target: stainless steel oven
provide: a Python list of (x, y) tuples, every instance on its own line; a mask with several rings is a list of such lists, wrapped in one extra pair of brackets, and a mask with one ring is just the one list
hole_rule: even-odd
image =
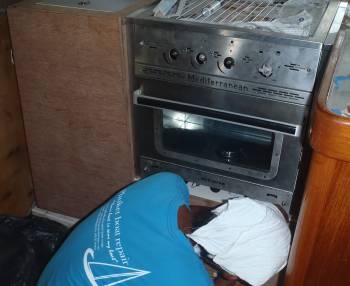
[[(306, 11), (299, 7), (287, 6), (297, 1), (270, 1), (230, 0), (220, 1), (220, 7), (208, 15), (204, 13), (212, 1), (196, 0), (192, 1), (178, 0), (184, 10), (175, 17), (153, 17), (153, 6), (142, 9), (129, 17), (132, 27), (131, 43), (133, 48), (134, 73), (137, 87), (134, 93), (136, 139), (139, 147), (137, 151), (141, 175), (167, 170), (178, 173), (187, 180), (206, 185), (214, 189), (222, 189), (242, 194), (254, 198), (279, 204), (289, 211), (299, 177), (299, 172), (316, 79), (322, 72), (322, 64), (325, 60), (340, 18), (346, 8), (345, 4), (335, 0), (322, 0), (310, 2), (315, 7)], [(308, 15), (310, 22), (308, 34), (303, 35), (290, 34), (290, 29), (275, 31), (277, 22), (286, 28), (284, 20), (286, 13), (298, 13), (292, 17), (303, 25), (308, 21), (301, 14)], [(267, 11), (269, 16), (261, 17)]]

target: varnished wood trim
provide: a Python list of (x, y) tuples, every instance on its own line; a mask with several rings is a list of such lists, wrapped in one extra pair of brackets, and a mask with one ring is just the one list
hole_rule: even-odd
[(312, 158), (302, 204), (287, 268), (285, 286), (309, 286), (350, 285), (350, 277), (349, 273), (350, 265), (350, 245), (349, 241), (350, 225), (350, 198), (349, 194), (350, 186), (350, 119), (333, 114), (327, 110), (327, 101), (336, 65), (338, 61), (341, 47), (344, 39), (344, 32), (340, 32), (328, 63), (322, 82), (314, 112), (311, 136), (311, 144), (314, 150)]
[(133, 91), (134, 87), (133, 76), (134, 67), (133, 62), (133, 55), (132, 51), (131, 44), (132, 39), (128, 38), (131, 36), (131, 26), (125, 23), (122, 18), (119, 18), (121, 30), (120, 36), (120, 40), (122, 44), (122, 59), (123, 71), (122, 75), (124, 84), (123, 85), (123, 92), (126, 97), (126, 104), (128, 120), (127, 121), (128, 126), (127, 126), (129, 142), (130, 145), (132, 162), (131, 163), (134, 168), (134, 173), (133, 175), (136, 179), (136, 171), (137, 167), (135, 139), (134, 128), (134, 124)]
[(349, 241), (350, 225), (350, 198), (349, 194), (350, 180), (350, 163), (336, 160), (314, 152), (312, 160), (304, 197), (288, 264), (286, 277), (285, 286), (309, 286), (350, 285), (350, 276), (348, 272), (350, 268), (350, 245)]
[(311, 136), (311, 144), (314, 150), (332, 158), (336, 159), (350, 162), (350, 119), (344, 117), (344, 118), (332, 114), (323, 108), (319, 105), (318, 105), (315, 112), (314, 119)]
[(323, 78), (314, 113), (311, 135), (311, 144), (314, 150), (328, 156), (339, 160), (350, 161), (350, 118), (342, 117), (330, 112), (327, 107), (327, 101), (336, 65), (338, 61), (341, 47), (344, 40), (345, 33), (341, 31), (334, 46)]

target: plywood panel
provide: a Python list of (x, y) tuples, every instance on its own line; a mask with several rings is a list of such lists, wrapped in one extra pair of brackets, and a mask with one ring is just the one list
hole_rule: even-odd
[(130, 102), (126, 88), (121, 27), (120, 19), (109, 15), (85, 13), (66, 13), (62, 11), (51, 11), (13, 7), (9, 11), (11, 34), (13, 41), (18, 80), (22, 103), (37, 202), (39, 207), (77, 217), (82, 217), (105, 200), (117, 190), (132, 181), (134, 176), (134, 167), (132, 141), (130, 127), (129, 106)]
[(0, 17), (0, 214), (5, 214), (19, 216), (25, 216), (30, 211), (33, 201), (33, 194), (27, 152), (22, 119), (14, 67), (10, 59), (10, 41), (8, 28), (7, 17), (4, 15)]

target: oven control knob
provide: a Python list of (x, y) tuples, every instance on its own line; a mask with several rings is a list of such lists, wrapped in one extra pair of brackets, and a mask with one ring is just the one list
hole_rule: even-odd
[(226, 57), (224, 60), (224, 65), (227, 69), (231, 69), (234, 65), (235, 64), (234, 59), (230, 57)]
[(176, 60), (178, 58), (180, 54), (178, 50), (176, 49), (171, 49), (169, 53), (171, 59)]
[(271, 76), (273, 72), (273, 69), (271, 65), (269, 64), (264, 64), (259, 68), (259, 72), (262, 76), (266, 77), (266, 78)]
[(199, 53), (196, 57), (196, 62), (197, 60), (198, 64), (205, 64), (207, 60), (207, 56), (203, 53)]

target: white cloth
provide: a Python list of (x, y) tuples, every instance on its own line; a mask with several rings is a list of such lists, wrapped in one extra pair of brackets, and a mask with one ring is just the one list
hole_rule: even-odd
[(252, 200), (248, 198), (233, 199), (213, 211), (217, 216), (207, 224), (198, 229), (188, 236), (193, 240), (203, 247), (214, 257), (213, 261), (228, 272), (239, 277), (254, 286), (263, 285), (266, 281), (285, 267), (287, 260), (290, 246), (291, 236), (288, 225), (280, 211), (273, 204)]

